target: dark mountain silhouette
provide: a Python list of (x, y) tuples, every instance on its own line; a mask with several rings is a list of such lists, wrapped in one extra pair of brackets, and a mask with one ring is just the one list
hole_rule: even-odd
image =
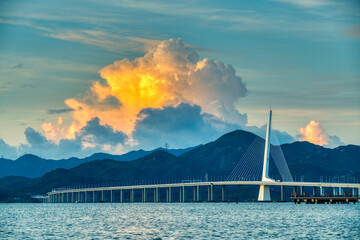
[[(8, 159), (0, 158), (0, 177), (11, 176), (22, 176), (26, 177), (31, 178), (39, 177), (52, 170), (60, 168), (69, 169), (77, 166), (84, 163), (96, 160), (112, 159), (118, 161), (131, 161), (145, 156), (153, 152), (163, 148), (159, 148), (154, 150), (146, 151), (141, 149), (136, 151), (131, 151), (127, 153), (120, 155), (113, 155), (105, 153), (96, 153), (88, 157), (84, 158), (80, 158), (72, 157), (73, 158), (59, 160), (45, 159), (39, 157), (31, 154), (24, 155), (13, 161)], [(176, 156), (181, 154), (194, 148), (192, 146), (191, 148), (181, 149), (162, 149)]]
[[(56, 187), (124, 181), (179, 178), (184, 179), (191, 177), (203, 177), (206, 173), (210, 176), (227, 176), (237, 164), (257, 136), (248, 132), (239, 130), (224, 135), (215, 141), (195, 148), (177, 157), (162, 150), (158, 150), (138, 159), (130, 161), (98, 160), (85, 163), (70, 169), (56, 169), (39, 178), (29, 179), (21, 177), (9, 177), (0, 179), (0, 202), (15, 196), (24, 196), (28, 193), (45, 193)], [(343, 146), (333, 149), (329, 149), (306, 142), (296, 142), (289, 144), (285, 144), (281, 146), (291, 173), (305, 181), (319, 181), (321, 177), (340, 177), (342, 181), (347, 181), (351, 178), (360, 179), (360, 147), (355, 145)], [(278, 174), (273, 159), (270, 163), (270, 174)], [(260, 142), (258, 151), (262, 154), (264, 150), (264, 140)], [(247, 188), (242, 188), (246, 195)], [(256, 189), (252, 188), (252, 192), (256, 193)]]

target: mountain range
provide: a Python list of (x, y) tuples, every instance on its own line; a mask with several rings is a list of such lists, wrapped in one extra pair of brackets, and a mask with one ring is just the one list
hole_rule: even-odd
[[(215, 141), (196, 147), (176, 156), (161, 149), (145, 154), (141, 157), (130, 161), (119, 161), (119, 159), (108, 159), (89, 161), (69, 169), (59, 168), (51, 171), (40, 177), (30, 179), (22, 176), (8, 176), (0, 179), (0, 201), (7, 201), (15, 196), (25, 197), (30, 194), (43, 194), (57, 187), (111, 182), (153, 180), (158, 179), (185, 179), (197, 177), (202, 178), (206, 175), (211, 177), (228, 176), (236, 166), (240, 159), (246, 155), (256, 138), (259, 143), (256, 150), (262, 154), (264, 150), (264, 140), (249, 132), (238, 130), (224, 135)], [(333, 149), (329, 149), (306, 142), (296, 142), (289, 144), (282, 144), (281, 148), (291, 173), (296, 180), (307, 181), (333, 180), (342, 181), (358, 181), (360, 177), (360, 146), (351, 145), (343, 146)], [(274, 160), (271, 156), (270, 163), (270, 175), (275, 176), (279, 174)]]
[(29, 178), (33, 178), (42, 176), (46, 173), (52, 170), (60, 168), (69, 169), (77, 166), (84, 163), (93, 161), (98, 160), (111, 159), (117, 161), (131, 161), (145, 156), (155, 151), (159, 150), (163, 150), (173, 155), (178, 156), (194, 148), (194, 147), (183, 149), (168, 149), (160, 148), (148, 151), (143, 150), (131, 151), (127, 153), (120, 155), (115, 155), (104, 153), (96, 153), (88, 157), (82, 158), (78, 158), (74, 157), (67, 159), (55, 160), (51, 159), (47, 159), (41, 158), (35, 155), (30, 154), (26, 154), (22, 156), (15, 160), (11, 160), (3, 158), (0, 158), (0, 177), (13, 176), (21, 176)]

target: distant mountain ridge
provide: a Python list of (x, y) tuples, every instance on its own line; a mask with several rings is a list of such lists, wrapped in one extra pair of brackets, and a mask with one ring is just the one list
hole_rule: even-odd
[(176, 156), (186, 152), (194, 148), (194, 147), (183, 149), (168, 149), (158, 148), (153, 150), (147, 151), (141, 149), (136, 151), (131, 151), (127, 153), (120, 155), (115, 155), (104, 153), (95, 153), (88, 157), (82, 158), (78, 158), (74, 157), (67, 159), (56, 160), (50, 159), (44, 159), (32, 154), (26, 154), (22, 156), (15, 160), (0, 158), (0, 177), (13, 176), (21, 176), (29, 178), (33, 178), (42, 176), (46, 173), (58, 168), (69, 169), (75, 167), (84, 163), (89, 162), (96, 160), (100, 160), (109, 159), (117, 161), (131, 161), (145, 156), (155, 151), (159, 150), (163, 150), (168, 152)]

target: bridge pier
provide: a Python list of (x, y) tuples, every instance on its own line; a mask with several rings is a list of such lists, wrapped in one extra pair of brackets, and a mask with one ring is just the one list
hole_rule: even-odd
[(130, 189), (130, 202), (133, 203), (134, 201), (134, 189)]
[(168, 188), (164, 189), (166, 190), (166, 201), (168, 204), (169, 200), (169, 189)]
[(196, 188), (197, 194), (197, 202), (201, 201), (200, 200), (200, 186), (198, 185), (196, 186), (197, 190)]
[(341, 187), (339, 187), (339, 194), (340, 196), (344, 195), (344, 189)]
[(271, 201), (270, 188), (268, 185), (260, 185), (259, 193), (258, 197), (258, 201)]
[(226, 200), (226, 196), (225, 185), (222, 185), (222, 202), (225, 202)]
[(145, 203), (146, 201), (146, 188), (143, 188), (142, 191), (142, 202)]
[(281, 185), (281, 199), (279, 200), (284, 201), (284, 185)]
[(180, 187), (179, 190), (179, 202), (182, 202), (182, 187)]
[(208, 197), (207, 201), (210, 202), (210, 190), (211, 192), (210, 188), (210, 184), (208, 187)]
[(159, 195), (158, 190), (158, 188), (154, 188), (154, 202), (157, 203), (159, 198), (158, 195)]
[(182, 202), (185, 202), (185, 197), (186, 193), (185, 195), (186, 191), (185, 186), (183, 186), (182, 189), (182, 194), (183, 192), (182, 197)]
[(214, 191), (213, 184), (210, 184), (208, 187), (208, 202), (212, 202), (213, 200), (214, 195)]
[(170, 187), (168, 188), (169, 196), (169, 201), (171, 204), (172, 200), (172, 188)]

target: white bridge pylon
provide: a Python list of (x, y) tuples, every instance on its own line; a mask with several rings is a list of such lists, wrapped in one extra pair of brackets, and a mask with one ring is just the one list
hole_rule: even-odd
[(270, 108), (267, 126), (266, 137), (264, 155), (263, 164), (262, 179), (261, 181), (265, 184), (261, 184), (259, 190), (258, 201), (271, 201), (270, 189), (270, 185), (266, 185), (266, 182), (276, 182), (268, 176), (269, 170), (269, 163), (270, 143), (271, 125), (272, 111)]

